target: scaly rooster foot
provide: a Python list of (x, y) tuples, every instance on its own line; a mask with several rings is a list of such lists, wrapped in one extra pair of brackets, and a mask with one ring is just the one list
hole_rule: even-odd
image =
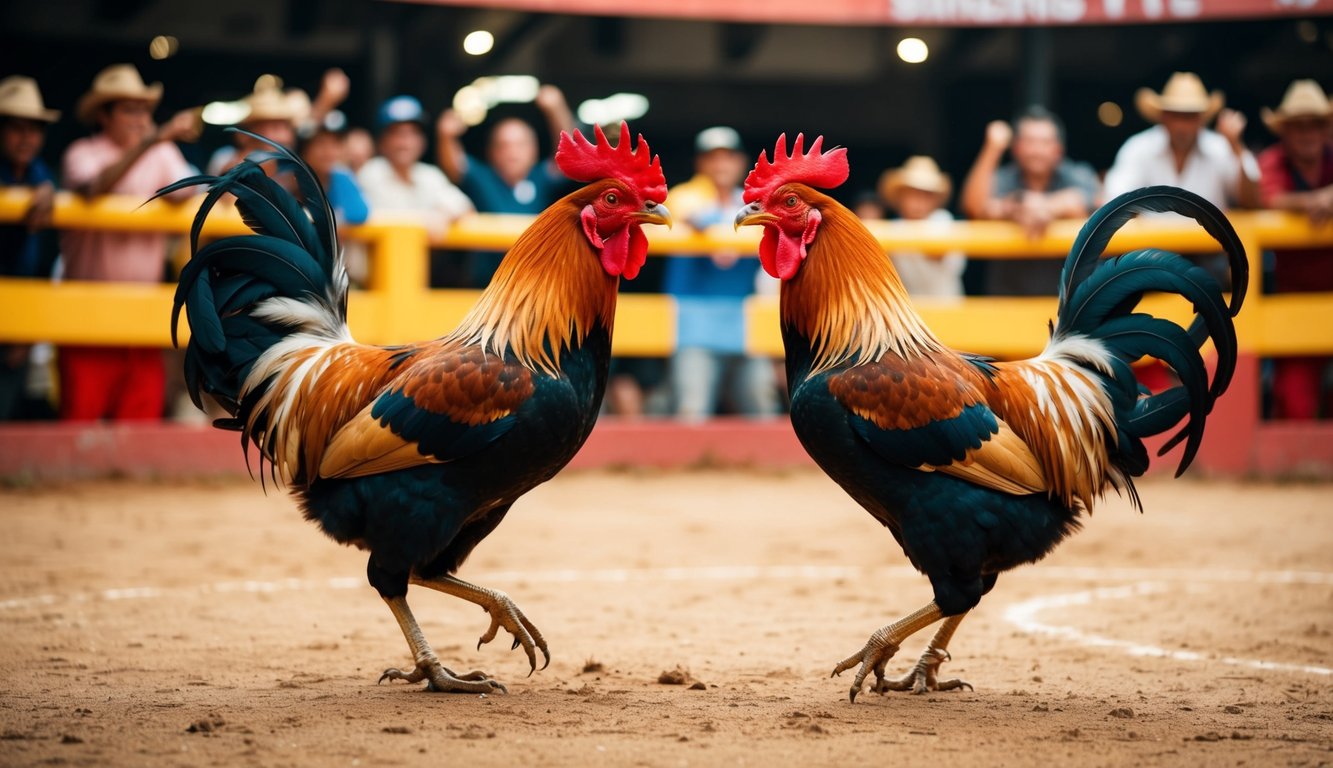
[(491, 641), (497, 636), (499, 629), (504, 627), (514, 638), (511, 650), (522, 646), (530, 663), (529, 677), (536, 669), (536, 650), (540, 650), (544, 658), (543, 670), (549, 665), (550, 657), (547, 645), (541, 633), (504, 592), (487, 590), (489, 599), (479, 605), (491, 616), (491, 623), (486, 633), (479, 638), (477, 648)]
[(460, 676), (436, 661), (424, 661), (418, 663), (415, 669), (408, 673), (396, 668), (386, 669), (378, 682), (402, 680), (408, 683), (417, 683), (424, 679), (429, 682), (424, 690), (436, 692), (481, 693), (508, 693), (507, 688), (500, 682), (492, 679), (482, 671), (474, 671)]
[(875, 633), (860, 651), (846, 658), (835, 667), (831, 676), (838, 676), (843, 672), (859, 664), (859, 667), (850, 687), (849, 700), (853, 704), (862, 688), (865, 678), (873, 671), (876, 681), (872, 689), (877, 691), (885, 684), (884, 671), (885, 665), (899, 650), (900, 646)]
[(937, 675), (940, 665), (951, 658), (946, 649), (928, 648), (912, 670), (901, 677), (893, 679), (878, 678), (872, 690), (878, 693), (883, 694), (890, 691), (909, 691), (916, 695), (931, 691), (946, 691), (963, 688), (973, 691), (973, 685), (960, 679), (939, 680)]

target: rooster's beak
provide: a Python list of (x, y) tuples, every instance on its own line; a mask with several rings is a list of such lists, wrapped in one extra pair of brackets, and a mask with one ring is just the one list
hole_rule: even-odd
[(737, 213), (734, 220), (734, 229), (738, 230), (740, 226), (756, 224), (761, 225), (778, 220), (778, 217), (763, 210), (758, 202), (754, 202), (742, 207)]
[(633, 216), (641, 223), (666, 225), (670, 230), (673, 222), (671, 214), (665, 205), (650, 200), (645, 203), (643, 210), (634, 212)]

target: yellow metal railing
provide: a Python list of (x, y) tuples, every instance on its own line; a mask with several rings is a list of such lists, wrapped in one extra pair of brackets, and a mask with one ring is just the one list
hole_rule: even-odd
[[(349, 231), (349, 238), (369, 243), (371, 258), (369, 288), (351, 292), (349, 316), (352, 332), (361, 342), (386, 344), (434, 337), (454, 327), (475, 299), (476, 291), (428, 289), (428, 247), (504, 250), (529, 222), (528, 216), (477, 215), (456, 223), (443, 239), (433, 244), (419, 225), (383, 218)], [(0, 279), (0, 341), (47, 341), (89, 344), (168, 345), (172, 286)], [(1333, 226), (1313, 227), (1304, 217), (1276, 212), (1238, 212), (1230, 215), (1253, 264), (1246, 307), (1238, 321), (1242, 349), (1261, 356), (1333, 353), (1333, 294), (1261, 295), (1260, 255), (1265, 248), (1333, 247)], [(1054, 298), (975, 297), (955, 300), (920, 300), (916, 308), (946, 343), (961, 349), (1003, 357), (1027, 356), (1041, 350), (1055, 306)], [(1082, 222), (1055, 222), (1042, 239), (1028, 240), (1016, 225), (1000, 222), (870, 222), (869, 226), (887, 250), (909, 250), (932, 254), (961, 251), (971, 258), (1063, 257)], [(188, 233), (197, 204), (157, 201), (143, 205), (136, 199), (111, 196), (90, 201), (64, 192), (58, 198), (52, 225), (57, 228)], [(675, 305), (669, 295), (625, 294), (619, 300), (615, 342), (615, 353), (630, 356), (666, 356), (674, 347)], [(1142, 220), (1131, 222), (1111, 243), (1114, 252), (1149, 246), (1185, 253), (1217, 251), (1216, 243), (1196, 225)], [(719, 227), (703, 233), (652, 228), (650, 254), (702, 254), (721, 249), (754, 252), (758, 238), (757, 229)], [(776, 296), (756, 296), (747, 307), (747, 341), (754, 352), (781, 355)], [(0, 222), (20, 221), (29, 201), (26, 190), (0, 188)], [(203, 232), (210, 237), (248, 232), (237, 214), (219, 209)], [(1181, 301), (1150, 298), (1146, 309), (1180, 320), (1189, 312)]]

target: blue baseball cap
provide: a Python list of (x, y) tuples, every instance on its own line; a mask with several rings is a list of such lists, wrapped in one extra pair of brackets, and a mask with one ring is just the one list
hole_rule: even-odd
[(376, 116), (376, 126), (377, 132), (381, 132), (391, 125), (404, 122), (413, 122), (428, 127), (428, 119), (425, 111), (420, 101), (415, 97), (408, 95), (398, 95), (387, 100), (380, 106)]

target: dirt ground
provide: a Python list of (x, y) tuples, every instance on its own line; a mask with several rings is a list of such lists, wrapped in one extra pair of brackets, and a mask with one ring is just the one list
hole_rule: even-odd
[[(376, 681), (384, 667), (408, 665), (407, 647), (387, 608), (365, 582), (363, 554), (328, 541), (301, 518), (288, 498), (245, 483), (155, 485), (112, 483), (0, 491), (0, 765), (379, 766), (416, 765), (743, 766), (864, 764), (1025, 766), (1174, 765), (1317, 766), (1333, 759), (1333, 487), (1154, 479), (1141, 484), (1147, 515), (1110, 498), (1082, 532), (1043, 563), (1007, 575), (959, 630), (945, 675), (967, 678), (976, 690), (846, 698), (850, 675), (830, 680), (829, 671), (877, 628), (929, 599), (927, 581), (909, 570), (891, 537), (819, 473), (566, 473), (520, 502), (459, 575), (508, 592), (549, 640), (554, 661), (528, 678), (522, 651), (510, 651), (507, 635), (476, 651), (487, 618), (473, 605), (419, 589), (409, 595), (426, 634), (449, 667), (485, 670), (508, 684), (509, 695), (436, 694)], [(927, 637), (907, 643), (893, 665), (904, 670), (914, 662)], [(677, 667), (686, 673), (682, 686), (658, 682)]]

